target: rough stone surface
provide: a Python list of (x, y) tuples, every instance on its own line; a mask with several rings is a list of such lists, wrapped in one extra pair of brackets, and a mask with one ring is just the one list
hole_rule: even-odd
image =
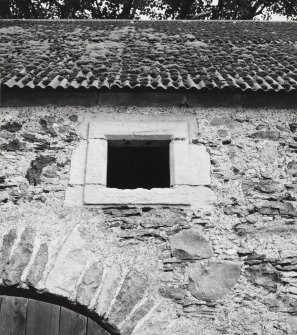
[(16, 230), (15, 229), (11, 229), (8, 234), (4, 235), (3, 240), (3, 242), (1, 250), (0, 265), (0, 278), (9, 260), (10, 256), (11, 249), (15, 241), (17, 236), (16, 234)]
[(284, 190), (284, 186), (280, 183), (272, 180), (264, 180), (257, 183), (256, 183), (254, 187), (255, 189), (265, 193), (269, 193), (269, 194), (277, 192), (281, 192)]
[(210, 209), (216, 204), (217, 200), (217, 199), (216, 195), (214, 191), (208, 187), (202, 186), (197, 186), (195, 187), (191, 187), (189, 190), (191, 200), (191, 204), (193, 208), (198, 209)]
[(74, 289), (79, 278), (88, 259), (88, 254), (85, 241), (81, 237), (81, 236), (77, 226), (71, 233), (62, 247), (58, 255), (55, 263), (47, 278), (46, 283), (46, 287), (52, 292), (56, 294), (64, 296), (68, 296)]
[(93, 184), (106, 185), (107, 179), (107, 139), (89, 139), (88, 142), (87, 154), (87, 158), (85, 170), (85, 182), (88, 184)]
[(295, 217), (297, 216), (297, 213), (293, 205), (289, 202), (281, 202), (271, 201), (263, 204), (263, 205), (259, 210), (260, 213), (264, 215), (284, 215), (288, 216)]
[(225, 117), (213, 117), (210, 122), (210, 126), (222, 127), (222, 126), (227, 128), (232, 133), (237, 133), (242, 131), (242, 125), (238, 121), (231, 118)]
[(97, 262), (91, 266), (87, 271), (83, 279), (83, 280), (78, 289), (78, 293), (77, 300), (81, 305), (87, 306), (89, 305), (100, 284), (102, 280), (103, 271), (104, 271), (103, 265), (101, 262)]
[(44, 167), (56, 161), (56, 158), (52, 156), (40, 156), (31, 162), (31, 163), (30, 167), (27, 172), (25, 177), (29, 182), (31, 184), (35, 185), (35, 186), (40, 183), (40, 179), (42, 171), (43, 171)]
[(124, 322), (123, 326), (121, 328), (121, 334), (124, 335), (130, 335), (137, 324), (150, 310), (153, 306), (154, 305), (154, 301), (152, 300), (147, 300), (146, 302), (137, 309), (136, 310), (128, 320)]
[(228, 262), (214, 262), (212, 261), (204, 265), (198, 264), (191, 267), (189, 277), (189, 289), (192, 295), (196, 298), (200, 300), (209, 301), (216, 301), (220, 299), (233, 288), (240, 274), (240, 266), (238, 263)]
[[(136, 315), (147, 298), (157, 302), (136, 324), (133, 330), (137, 334), (179, 335), (184, 334), (236, 334), (295, 335), (294, 321), (297, 311), (296, 295), (297, 279), (297, 235), (296, 231), (297, 183), (295, 167), (296, 155), (296, 111), (288, 109), (229, 107), (140, 107), (126, 106), (91, 108), (64, 107), (42, 107), (1, 108), (0, 126), (16, 121), (23, 126), (17, 131), (0, 130), (0, 172), (0, 237), (2, 266), (20, 250), (20, 237), (26, 226), (36, 229), (36, 240), (25, 253), (20, 253), (19, 261), (28, 256), (16, 276), (15, 267), (8, 265), (5, 271), (6, 278), (15, 278), (15, 286), (27, 289), (61, 295), (75, 303), (80, 286), (92, 262), (101, 262), (105, 269), (102, 280), (89, 307), (107, 324), (126, 274), (121, 268), (134, 270), (148, 278), (147, 293), (120, 325), (123, 329)], [(141, 118), (147, 115), (159, 117), (170, 115), (176, 117), (188, 115), (197, 120), (197, 128), (191, 145), (204, 145), (211, 159), (211, 185), (199, 188), (191, 199), (203, 203), (203, 207), (157, 205), (126, 205), (123, 198), (123, 205), (116, 207), (80, 207), (80, 202), (71, 208), (63, 206), (69, 175), (72, 151), (87, 139), (85, 123), (99, 114), (117, 119), (118, 115)], [(211, 245), (213, 254), (210, 262), (242, 264), (242, 271), (234, 286), (227, 290), (218, 301), (200, 300), (191, 294), (189, 283), (190, 269), (208, 261), (181, 259), (172, 254), (170, 239), (186, 230), (198, 230)], [(43, 167), (36, 186), (25, 178), (28, 170), (38, 156), (55, 157), (55, 161)], [(278, 140), (249, 137), (257, 131), (277, 131), (281, 134)], [(219, 282), (211, 278), (214, 288), (208, 295), (225, 290), (224, 276), (215, 275)], [(68, 236), (78, 224), (81, 237), (70, 242)], [(40, 243), (48, 246), (48, 262), (45, 256), (38, 256)], [(206, 283), (207, 277), (204, 272), (198, 284)], [(70, 120), (70, 115), (77, 115), (78, 119)], [(213, 205), (205, 206), (211, 197)], [(36, 279), (29, 281), (33, 271)], [(216, 272), (210, 266), (211, 274)], [(5, 289), (2, 280), (0, 288)], [(67, 288), (62, 291), (56, 287)], [(156, 304), (162, 299), (162, 305)]]
[(292, 334), (293, 334), (297, 332), (297, 316), (290, 316), (288, 321), (289, 323), (290, 328), (292, 332)]
[(122, 267), (118, 264), (114, 263), (110, 268), (106, 276), (98, 299), (97, 312), (100, 315), (104, 316), (108, 309), (111, 302), (115, 295), (117, 291), (117, 289), (120, 284), (122, 276)]
[[(172, 321), (172, 320), (169, 314), (166, 309), (159, 308), (156, 312), (149, 316), (141, 326), (134, 330), (134, 331), (133, 335), (156, 335), (163, 334), (166, 329), (168, 326)], [(169, 328), (169, 332), (170, 334), (170, 330)]]
[(187, 216), (185, 212), (183, 211), (169, 209), (165, 209), (161, 211), (157, 209), (152, 209), (144, 212), (140, 219), (140, 225), (144, 228), (154, 228), (165, 227), (182, 226), (186, 224), (187, 222)]
[(146, 278), (138, 274), (137, 272), (133, 271), (128, 274), (118, 295), (117, 296), (112, 308), (110, 312), (109, 321), (111, 324), (118, 325), (125, 320), (125, 317), (128, 316), (134, 307), (143, 297), (148, 284)]
[(191, 169), (191, 174), (190, 185), (196, 185), (194, 186), (205, 185), (210, 185), (211, 183), (211, 174), (210, 176), (211, 169), (210, 154), (206, 151), (206, 147), (201, 145), (190, 145), (189, 151), (190, 149)]
[(3, 275), (2, 280), (3, 278), (3, 283), (7, 286), (12, 286), (17, 284), (21, 281), (21, 277), (23, 272), (25, 268), (28, 264), (33, 251), (33, 247), (35, 232), (31, 227), (27, 227), (24, 231), (21, 236), (21, 238), (16, 248), (16, 249), (11, 257)]
[(27, 280), (29, 286), (35, 287), (37, 284), (42, 278), (46, 265), (48, 261), (48, 248), (47, 244), (42, 244), (39, 249), (36, 256), (33, 264), (31, 268), (30, 269)]
[(92, 205), (154, 205), (164, 204), (171, 205), (190, 205), (190, 201), (189, 192), (188, 188), (157, 188), (149, 190), (147, 189), (137, 189), (133, 190), (127, 189), (103, 188), (99, 185), (86, 185), (84, 192), (84, 200), (85, 204)]
[(209, 258), (213, 255), (211, 247), (208, 241), (201, 234), (201, 233), (193, 229), (184, 230), (177, 234), (171, 237), (170, 241), (173, 255), (181, 259), (202, 259)]
[(22, 125), (16, 122), (9, 122), (1, 126), (1, 129), (4, 130), (8, 131), (13, 133), (19, 131), (22, 127)]
[(71, 167), (69, 179), (69, 184), (72, 185), (83, 185), (85, 182), (85, 175), (86, 159), (87, 145), (87, 141), (83, 139), (75, 149), (72, 154), (71, 161)]
[(271, 140), (278, 141), (280, 137), (280, 133), (277, 131), (260, 131), (256, 132), (249, 136), (252, 138), (255, 138)]

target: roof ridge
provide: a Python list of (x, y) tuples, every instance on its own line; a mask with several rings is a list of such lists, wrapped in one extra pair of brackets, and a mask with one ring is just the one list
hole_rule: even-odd
[(201, 19), (181, 20), (182, 19), (174, 20), (159, 20), (139, 19), (141, 20), (135, 19), (1, 19), (1, 22), (17, 21), (22, 22), (56, 22), (54, 21), (63, 22), (131, 22), (164, 22), (168, 23), (181, 22), (190, 23), (196, 22), (215, 23), (219, 22), (230, 23), (261, 23), (265, 24), (270, 23), (297, 23), (297, 21), (289, 20), (262, 20), (264, 21), (256, 20), (218, 20), (205, 20)]

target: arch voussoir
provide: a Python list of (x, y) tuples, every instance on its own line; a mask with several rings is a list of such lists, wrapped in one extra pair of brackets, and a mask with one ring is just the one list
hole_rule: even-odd
[(58, 251), (54, 255), (54, 262), (50, 255), (48, 243), (40, 243), (37, 231), (31, 227), (27, 227), (18, 233), (13, 229), (4, 235), (0, 257), (0, 287), (10, 287), (26, 289), (30, 289), (37, 293), (51, 295), (68, 301), (73, 305), (82, 306), (115, 333), (123, 335), (131, 335), (141, 320), (147, 316), (155, 304), (154, 300), (147, 296), (148, 279), (136, 270), (124, 268), (121, 264), (115, 263), (108, 265), (101, 259), (90, 262), (90, 259), (95, 259), (94, 255), (87, 247), (86, 241), (82, 238), (78, 227), (74, 228)]

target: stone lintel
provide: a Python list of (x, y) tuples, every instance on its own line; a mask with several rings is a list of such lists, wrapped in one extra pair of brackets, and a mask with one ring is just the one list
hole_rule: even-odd
[(144, 137), (152, 139), (156, 139), (157, 136), (166, 137), (165, 139), (169, 139), (173, 137), (182, 138), (187, 138), (189, 135), (188, 122), (172, 121), (165, 120), (163, 121), (155, 121), (151, 120), (146, 122), (140, 121), (112, 121), (98, 122), (94, 121), (89, 124), (89, 139), (104, 138), (113, 139), (114, 136), (117, 139), (125, 139), (128, 135), (131, 140), (134, 136), (136, 138), (145, 136)]

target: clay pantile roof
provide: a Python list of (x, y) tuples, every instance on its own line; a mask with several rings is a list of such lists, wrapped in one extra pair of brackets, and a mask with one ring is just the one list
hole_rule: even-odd
[(72, 88), (127, 88), (198, 89), (221, 89), (228, 88), (240, 90), (265, 91), (297, 91), (297, 22), (218, 21), (138, 21), (114, 20), (1, 20), (0, 25), (0, 37), (1, 85), (9, 87)]

